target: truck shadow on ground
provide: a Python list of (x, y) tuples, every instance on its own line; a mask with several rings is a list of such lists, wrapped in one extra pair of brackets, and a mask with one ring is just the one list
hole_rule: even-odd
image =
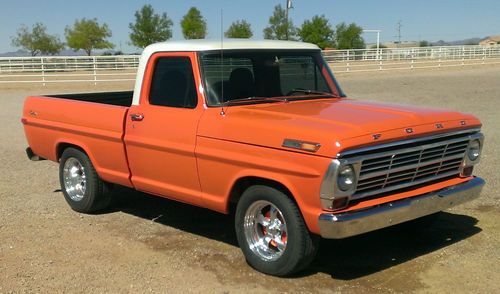
[(479, 221), (475, 218), (465, 215), (442, 212), (433, 222), (427, 222), (418, 220), (365, 234), (341, 240), (330, 240), (322, 239), (318, 256), (310, 267), (311, 272), (322, 272), (330, 274), (332, 278), (344, 280), (351, 280), (371, 274), (411, 260), (438, 250), (470, 237), (482, 231), (479, 227), (475, 226)]
[[(478, 220), (469, 216), (443, 212), (438, 217), (432, 224), (402, 224), (362, 235), (340, 240), (321, 240), (318, 255), (309, 269), (295, 277), (302, 277), (312, 275), (318, 272), (328, 273), (333, 279), (349, 280), (358, 278), (372, 274), (430, 253), (470, 237), (480, 232), (480, 228), (476, 226)], [(222, 242), (236, 247), (238, 246), (234, 230), (234, 223), (233, 216), (220, 214), (209, 210), (149, 195), (125, 188), (119, 187), (114, 191), (115, 199), (112, 208), (106, 212), (114, 212), (119, 211), (145, 219), (149, 220), (193, 234)]]

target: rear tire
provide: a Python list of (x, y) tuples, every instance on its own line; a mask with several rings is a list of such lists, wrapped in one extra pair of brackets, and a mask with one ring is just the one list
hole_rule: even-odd
[(60, 160), (59, 171), (60, 186), (66, 201), (73, 210), (83, 213), (92, 213), (107, 208), (111, 201), (111, 185), (101, 180), (89, 158), (84, 152), (74, 148), (68, 148), (64, 150)]
[(286, 195), (282, 192), (268, 186), (256, 185), (248, 188), (243, 194), (237, 206), (235, 218), (236, 233), (239, 245), (249, 265), (263, 273), (276, 276), (286, 276), (296, 273), (309, 265), (316, 255), (319, 242), (319, 237), (310, 233), (307, 228), (296, 204)]

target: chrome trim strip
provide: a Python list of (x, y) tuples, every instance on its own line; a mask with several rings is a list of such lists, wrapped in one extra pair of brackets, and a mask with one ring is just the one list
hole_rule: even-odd
[(478, 197), (485, 183), (484, 179), (478, 178), (474, 178), (467, 182), (422, 195), (392, 202), (373, 207), (367, 209), (342, 213), (324, 213), (319, 215), (318, 222), (320, 230), (320, 235), (324, 238), (335, 239), (339, 239), (357, 235), (394, 225), (438, 212), (474, 199)]
[(481, 128), (470, 128), (472, 129), (467, 129), (453, 132), (449, 132), (428, 136), (421, 137), (412, 139), (404, 140), (393, 142), (383, 144), (379, 144), (371, 146), (363, 147), (355, 149), (343, 151), (337, 154), (337, 157), (343, 157), (362, 152), (374, 151), (380, 149), (398, 146), (398, 145), (409, 144), (429, 140), (441, 138), (455, 135), (471, 133), (471, 134), (479, 132)]

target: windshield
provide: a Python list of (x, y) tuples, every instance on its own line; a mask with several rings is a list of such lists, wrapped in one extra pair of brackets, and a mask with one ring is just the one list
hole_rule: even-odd
[(205, 79), (207, 102), (208, 106), (217, 106), (231, 101), (242, 100), (248, 103), (260, 103), (264, 101), (273, 102), (277, 99), (265, 99), (286, 96), (303, 97), (307, 99), (339, 97), (343, 95), (321, 55), (320, 51), (311, 51), (299, 52), (291, 50), (243, 50), (219, 52), (219, 51), (201, 53), (201, 68)]

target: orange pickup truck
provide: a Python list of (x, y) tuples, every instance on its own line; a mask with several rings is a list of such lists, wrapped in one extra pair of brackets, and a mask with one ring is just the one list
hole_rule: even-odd
[(456, 112), (360, 101), (347, 98), (340, 88), (317, 46), (300, 42), (227, 40), (217, 42), (197, 40), (159, 43), (146, 48), (141, 57), (134, 91), (126, 92), (34, 96), (26, 98), (22, 119), (28, 144), (27, 153), (31, 160), (48, 159), (59, 163), (59, 177), (65, 199), (76, 212), (89, 213), (107, 208), (113, 185), (120, 185), (227, 214), (234, 213), (237, 239), (248, 263), (260, 272), (280, 276), (289, 275), (306, 267), (315, 256), (319, 238), (345, 238), (430, 215), (478, 197), (485, 181), (473, 175), (473, 166), (478, 163), (483, 143), (480, 121), (473, 116)]

